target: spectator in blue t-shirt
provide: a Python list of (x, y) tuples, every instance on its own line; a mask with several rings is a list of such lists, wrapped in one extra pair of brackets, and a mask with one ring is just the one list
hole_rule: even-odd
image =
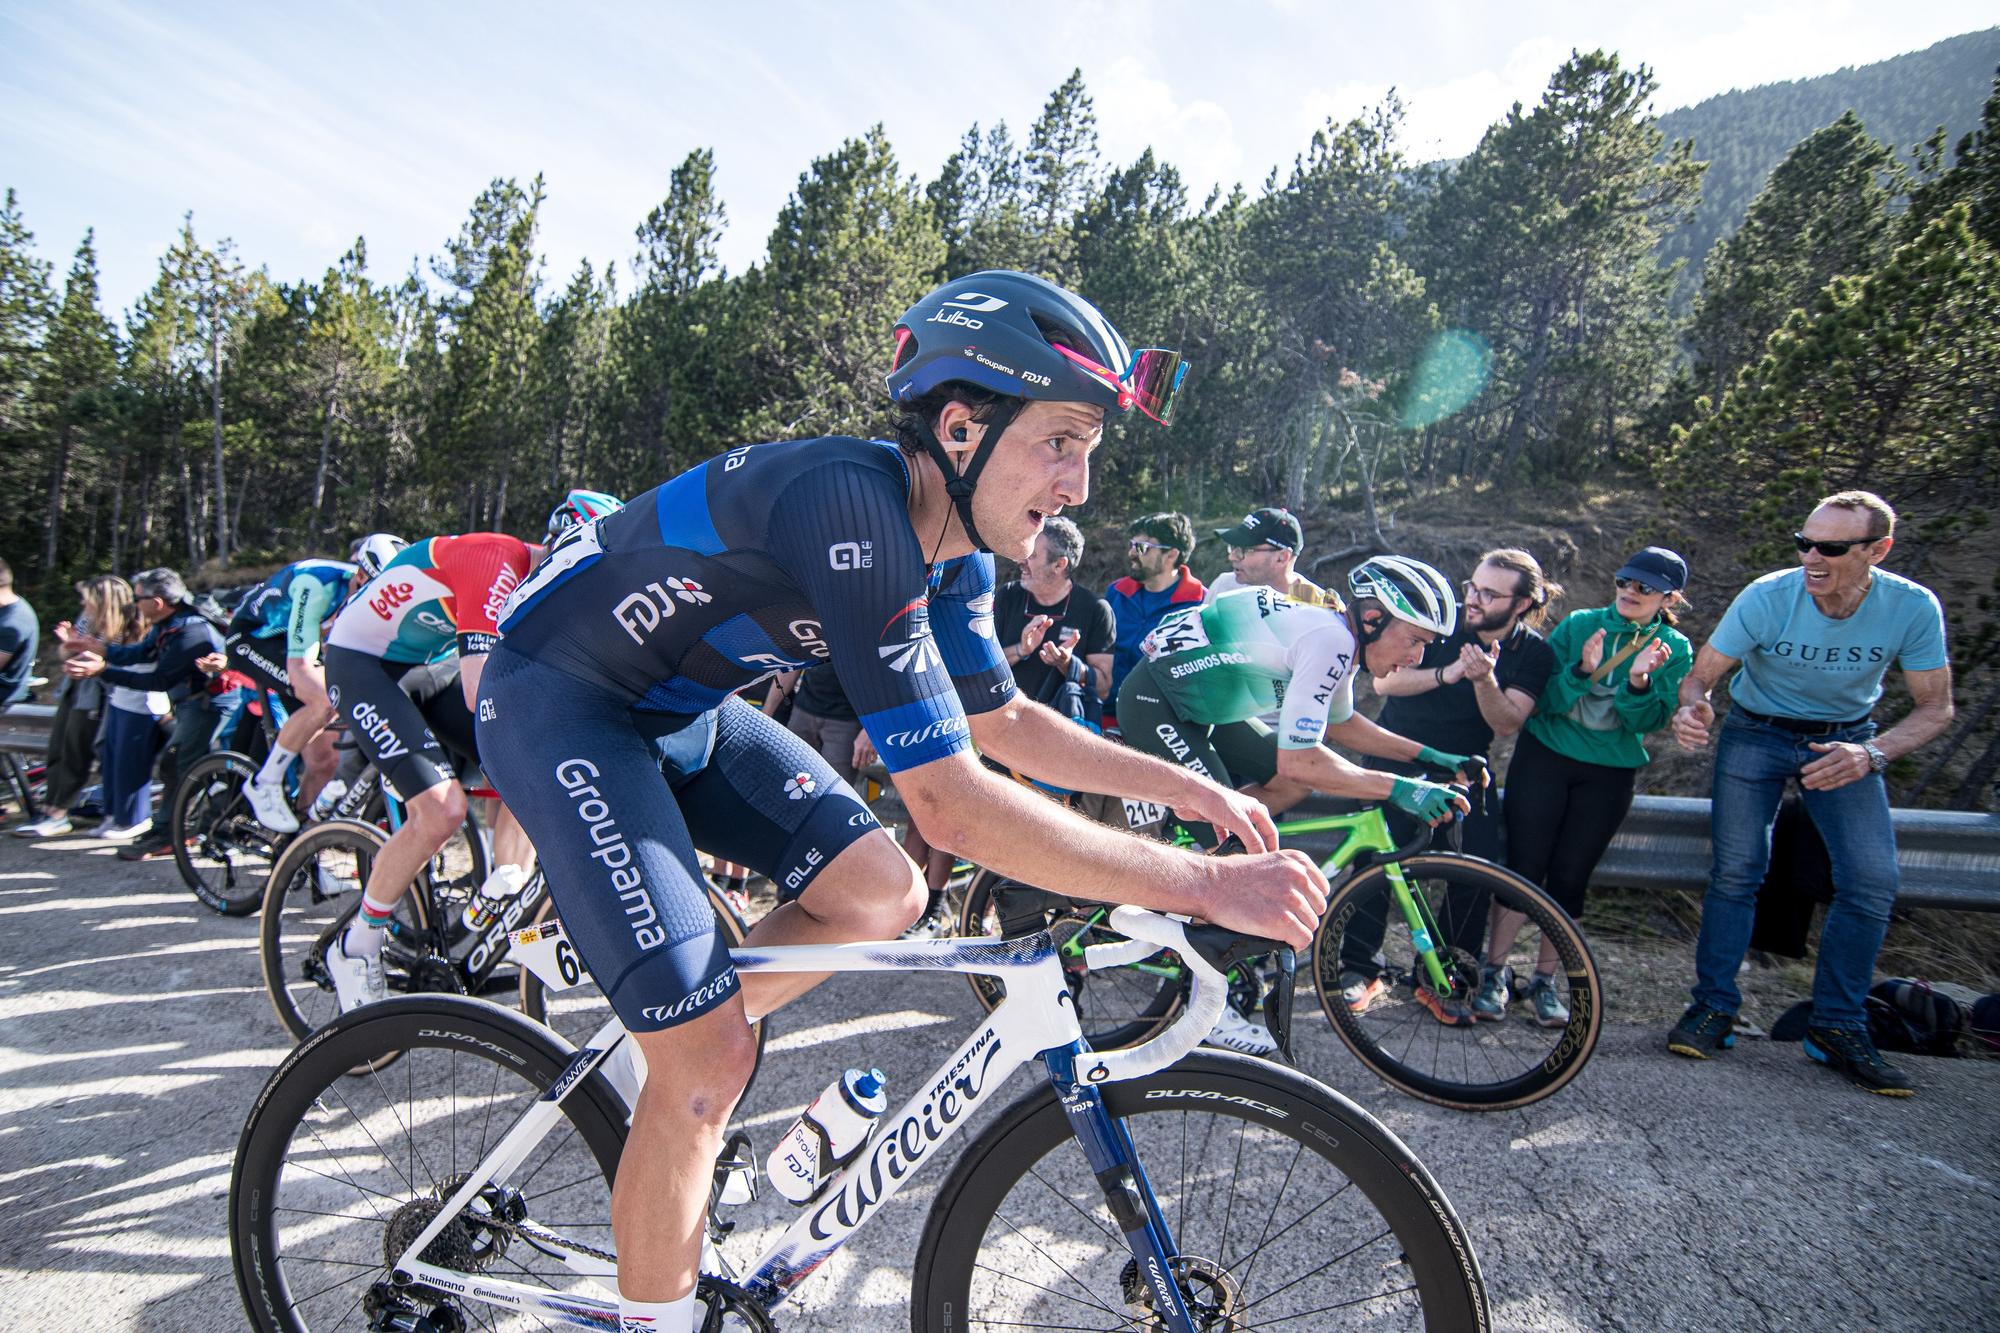
[[(1705, 747), (1716, 715), (1708, 694), (1732, 669), (1731, 710), (1717, 737), (1712, 803), (1713, 862), (1697, 949), (1693, 1002), (1668, 1039), (1669, 1050), (1702, 1059), (1729, 1047), (1741, 997), (1734, 979), (1751, 941), (1757, 891), (1768, 869), (1773, 824), (1788, 783), (1798, 781), (1804, 806), (1830, 852), (1835, 893), (1821, 935), (1805, 1053), (1877, 1094), (1911, 1096), (1911, 1080), (1881, 1058), (1870, 1039), (1864, 1004), (1900, 880), (1883, 770), (1946, 730), (1954, 709), (1940, 604), (1930, 589), (1877, 567), (1893, 546), (1895, 511), (1873, 492), (1844, 491), (1823, 499), (1794, 538), (1801, 567), (1766, 575), (1744, 588), (1726, 612), (1683, 684), (1672, 730), (1685, 749)], [(1893, 664), (1900, 664), (1915, 706), (1898, 724), (1880, 734), (1871, 715)]]
[(1107, 588), (1104, 599), (1113, 612), (1114, 634), (1105, 731), (1116, 732), (1115, 718), (1110, 714), (1125, 676), (1143, 659), (1138, 645), (1169, 611), (1202, 603), (1206, 589), (1187, 566), (1195, 544), (1193, 525), (1188, 516), (1174, 511), (1143, 516), (1131, 525), (1128, 552), (1129, 576), (1115, 581)]
[(27, 698), (31, 674), (39, 644), (39, 625), (33, 607), (14, 591), (11, 567), (0, 559), (0, 708)]

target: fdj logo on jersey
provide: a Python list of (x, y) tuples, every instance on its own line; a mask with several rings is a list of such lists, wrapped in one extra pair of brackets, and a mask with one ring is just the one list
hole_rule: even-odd
[(659, 582), (648, 583), (646, 592), (630, 594), (613, 608), (614, 617), (635, 643), (643, 645), (647, 635), (676, 613), (676, 601), (693, 605), (707, 604), (714, 599), (700, 584), (690, 579), (668, 577), (664, 586)]
[(387, 585), (367, 603), (377, 616), (385, 621), (393, 619), (396, 609), (410, 602), (414, 595), (414, 584), (405, 582)]

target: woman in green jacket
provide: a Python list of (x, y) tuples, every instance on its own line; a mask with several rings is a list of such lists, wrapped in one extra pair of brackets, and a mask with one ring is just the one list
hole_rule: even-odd
[[(1692, 666), (1692, 646), (1674, 627), (1688, 573), (1685, 559), (1664, 547), (1648, 547), (1629, 558), (1616, 574), (1612, 604), (1570, 613), (1548, 638), (1558, 664), (1520, 736), (1507, 775), (1504, 812), (1508, 838), (1507, 865), (1547, 890), (1572, 918), (1580, 918), (1589, 880), (1631, 805), (1637, 771), (1650, 760), (1642, 738), (1667, 724), (1675, 708), (1679, 685)], [(1526, 994), (1535, 1022), (1546, 1027), (1564, 1026), (1570, 1017), (1553, 981), (1558, 957), (1546, 939)], [(1489, 964), (1472, 1007), (1475, 1019), (1498, 1020), (1505, 1016), (1512, 978), (1506, 967)], [(1487, 958), (1505, 960), (1525, 917), (1495, 909)]]

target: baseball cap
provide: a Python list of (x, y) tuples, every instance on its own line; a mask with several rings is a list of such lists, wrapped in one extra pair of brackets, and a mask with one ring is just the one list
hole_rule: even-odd
[(1248, 548), (1267, 542), (1297, 552), (1303, 548), (1303, 536), (1299, 523), (1286, 509), (1274, 507), (1254, 509), (1235, 527), (1215, 530), (1218, 537), (1231, 547)]
[(1688, 566), (1683, 557), (1668, 548), (1653, 546), (1645, 548), (1631, 556), (1617, 572), (1616, 577), (1637, 579), (1656, 589), (1667, 591), (1678, 591), (1684, 588), (1688, 577)]

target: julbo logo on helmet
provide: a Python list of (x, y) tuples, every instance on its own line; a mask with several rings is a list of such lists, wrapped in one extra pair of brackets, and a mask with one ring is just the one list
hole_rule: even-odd
[(972, 329), (983, 329), (985, 321), (970, 317), (965, 311), (989, 314), (1004, 308), (1008, 302), (973, 290), (943, 301), (940, 305), (960, 309), (940, 309), (929, 316), (926, 322), (957, 325)]

